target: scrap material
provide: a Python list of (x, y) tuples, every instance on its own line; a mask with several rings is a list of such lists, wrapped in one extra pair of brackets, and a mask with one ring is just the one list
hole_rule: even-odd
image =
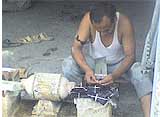
[(156, 12), (153, 12), (159, 16), (158, 19), (159, 20), (153, 20), (153, 22), (157, 25), (154, 25), (156, 28), (157, 35), (154, 35), (154, 38), (158, 41), (154, 42), (156, 43), (155, 45), (157, 44), (156, 48), (155, 67), (154, 74), (153, 89), (152, 97), (151, 110), (151, 117), (160, 117), (160, 45), (159, 47), (160, 43), (160, 1), (158, 0), (156, 2), (156, 6), (154, 11)]

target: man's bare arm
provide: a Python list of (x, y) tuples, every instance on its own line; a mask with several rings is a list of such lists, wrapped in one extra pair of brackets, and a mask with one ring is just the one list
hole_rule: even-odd
[(123, 32), (122, 41), (122, 45), (124, 50), (125, 56), (125, 57), (120, 66), (112, 72), (112, 76), (114, 80), (115, 79), (119, 77), (129, 69), (133, 63), (135, 59), (135, 45), (134, 34), (134, 30), (132, 25), (128, 18), (124, 16), (124, 19), (122, 23), (123, 27), (122, 32)]
[(89, 37), (90, 29), (88, 28), (90, 28), (89, 24), (90, 26), (88, 19), (88, 14), (86, 14), (83, 18), (80, 24), (77, 34), (73, 43), (71, 53), (72, 51), (72, 55), (75, 60), (81, 68), (85, 71), (88, 71), (86, 70), (90, 69), (85, 60), (84, 55), (83, 56), (81, 49), (82, 51), (83, 43), (85, 43)]
[(86, 13), (86, 14), (83, 18), (80, 24), (79, 29), (77, 33), (77, 36), (76, 36), (72, 46), (72, 55), (75, 60), (80, 67), (84, 70), (85, 74), (85, 81), (86, 79), (88, 83), (95, 83), (96, 79), (94, 75), (93, 71), (86, 62), (85, 58), (82, 52), (83, 43), (84, 43), (89, 39), (90, 33), (90, 24), (89, 13)]

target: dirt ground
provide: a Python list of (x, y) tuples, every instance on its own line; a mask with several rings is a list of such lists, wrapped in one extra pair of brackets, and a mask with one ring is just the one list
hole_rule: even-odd
[[(61, 66), (62, 60), (70, 55), (70, 47), (77, 29), (80, 21), (85, 11), (93, 3), (89, 2), (32, 2), (32, 7), (26, 10), (17, 12), (3, 12), (2, 17), (2, 27), (3, 25), (2, 34), (3, 40), (8, 39), (14, 42), (18, 39), (29, 35), (33, 35), (41, 32), (45, 32), (54, 39), (51, 41), (44, 41), (40, 43), (27, 44), (22, 46), (16, 47), (3, 48), (2, 47), (3, 51), (7, 50), (13, 53), (12, 57), (8, 59), (3, 56), (3, 66), (20, 67), (26, 67), (29, 73), (36, 72), (61, 73), (62, 73)], [(117, 7), (118, 11), (125, 14), (129, 16), (132, 21), (135, 28), (136, 50), (136, 60), (140, 61), (143, 49), (145, 37), (149, 28), (150, 23), (152, 15), (154, 3), (150, 2), (116, 2), (114, 3)], [(143, 116), (138, 98), (133, 87), (130, 83), (128, 84), (120, 84), (120, 97), (118, 105), (118, 109), (114, 110), (114, 117), (141, 117)], [(59, 116), (63, 117), (67, 117), (76, 116), (76, 110), (74, 105), (72, 104), (65, 103), (59, 115)], [(22, 117), (30, 116), (34, 101), (23, 101), (22, 104), (21, 113), (23, 110), (24, 114), (17, 114), (17, 117)], [(55, 51), (50, 51), (50, 55), (44, 56), (48, 49), (52, 49)]]

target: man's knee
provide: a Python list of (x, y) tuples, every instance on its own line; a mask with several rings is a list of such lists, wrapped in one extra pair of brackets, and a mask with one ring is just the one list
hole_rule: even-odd
[(137, 64), (134, 64), (128, 72), (128, 75), (131, 80), (131, 82), (134, 86), (136, 90), (138, 97), (140, 98), (150, 93), (151, 91), (152, 93), (152, 81), (150, 77), (152, 76), (142, 74), (141, 72), (142, 68), (139, 63), (135, 63)]
[(69, 72), (71, 71), (72, 63), (71, 57), (69, 57), (65, 59), (64, 60), (62, 63), (62, 71), (64, 75), (64, 76), (68, 76)]
[(152, 92), (152, 81), (148, 78), (143, 77), (139, 79), (135, 78), (132, 78), (131, 81), (135, 88), (138, 96), (140, 98)]
[(71, 82), (75, 82), (76, 84), (80, 84), (82, 81), (82, 77), (84, 77), (80, 74), (73, 72), (75, 71), (68, 70), (64, 70), (63, 73), (64, 77), (70, 81)]
[(83, 78), (84, 73), (82, 73), (82, 72), (75, 62), (73, 61), (72, 57), (69, 57), (65, 59), (62, 64), (62, 69), (64, 77), (66, 78), (71, 82), (76, 82), (78, 85), (82, 80), (82, 76)]

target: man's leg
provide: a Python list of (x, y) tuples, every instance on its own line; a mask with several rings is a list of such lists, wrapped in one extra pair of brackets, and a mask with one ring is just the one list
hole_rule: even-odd
[[(127, 79), (128, 77), (131, 81), (131, 82), (134, 86), (136, 90), (138, 96), (140, 100), (142, 109), (145, 117), (149, 117), (150, 116), (151, 100), (152, 84), (152, 82), (150, 78), (145, 77), (141, 76), (138, 74), (131, 74), (131, 69), (124, 75), (127, 75)], [(108, 65), (108, 72), (109, 72), (113, 73), (111, 72), (118, 67), (121, 63), (118, 63), (114, 65)]]
[[(62, 65), (62, 69), (65, 79), (66, 77), (69, 81), (74, 82), (77, 84), (80, 84), (82, 82), (82, 78), (83, 78), (85, 74), (84, 72), (80, 67), (71, 56), (67, 58), (63, 61)], [(95, 66), (95, 62), (91, 57), (86, 55), (85, 58), (88, 65), (94, 70)]]
[(148, 94), (140, 98), (142, 109), (144, 113), (144, 117), (150, 117), (150, 113), (151, 103), (151, 93)]
[(68, 79), (69, 81), (74, 82), (77, 84), (80, 84), (82, 81), (82, 77), (84, 76), (84, 72), (79, 68), (78, 67), (71, 56), (70, 56), (64, 60), (62, 64), (62, 69), (64, 77)]
[(150, 117), (151, 100), (152, 84), (152, 82), (150, 78), (143, 76), (140, 74), (132, 74), (131, 76), (130, 72), (131, 72), (129, 69), (128, 74), (130, 79), (131, 77), (131, 82), (134, 86), (136, 90), (138, 96), (140, 100), (142, 109), (144, 114), (144, 117)]

